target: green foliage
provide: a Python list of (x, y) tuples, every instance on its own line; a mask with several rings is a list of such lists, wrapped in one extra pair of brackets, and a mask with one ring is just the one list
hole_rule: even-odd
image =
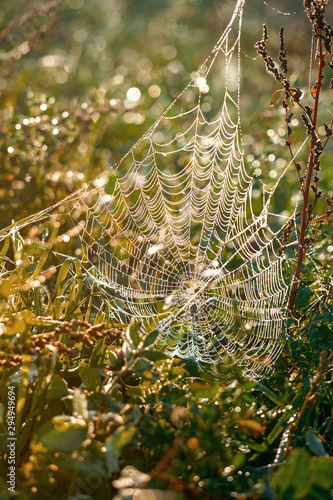
[[(274, 377), (268, 381), (259, 383), (242, 378), (240, 369), (221, 365), (213, 372), (199, 370), (188, 362), (172, 359), (152, 347), (156, 339), (156, 331), (143, 338), (139, 323), (132, 323), (119, 337), (117, 328), (107, 329), (105, 323), (92, 326), (85, 321), (83, 310), (73, 306), (70, 317), (80, 318), (69, 323), (62, 318), (68, 317), (67, 307), (73, 295), (72, 286), (62, 278), (55, 284), (53, 300), (59, 297), (58, 322), (34, 315), (35, 290), (15, 293), (15, 306), (8, 310), (6, 296), (1, 303), (7, 321), (2, 337), (3, 369), (0, 387), (3, 404), (6, 409), (7, 386), (12, 383), (16, 386), (18, 431), (17, 436), (18, 486), (19, 498), (31, 498), (37, 486), (39, 494), (46, 494), (52, 498), (100, 498), (117, 493), (122, 499), (122, 470), (132, 466), (133, 478), (145, 477), (145, 483), (156, 489), (175, 488), (179, 498), (191, 498), (195, 495), (210, 498), (224, 498), (245, 494), (250, 498), (279, 498), (284, 499), (326, 498), (331, 488), (333, 441), (332, 389), (329, 379), (324, 376), (312, 392), (317, 399), (304, 405), (313, 386), (314, 374), (327, 368), (318, 366), (323, 347), (332, 334), (333, 319), (332, 306), (326, 303), (325, 311), (315, 310), (300, 325), (290, 341)], [(5, 412), (2, 421), (2, 448), (6, 442)], [(44, 332), (49, 342), (36, 344), (36, 336)], [(14, 287), (17, 279), (14, 272), (6, 285), (9, 290)], [(81, 296), (82, 304), (88, 303), (92, 296)], [(299, 315), (307, 305), (299, 303)], [(290, 441), (283, 438), (289, 428)], [(40, 303), (41, 311), (45, 308), (43, 296)], [(23, 300), (26, 308), (18, 312)], [(291, 427), (300, 414), (296, 428)], [(104, 305), (100, 318), (107, 312)], [(302, 332), (311, 331), (307, 338)], [(141, 484), (138, 478), (132, 484)]]
[(333, 487), (333, 458), (326, 459), (316, 456), (311, 456), (306, 450), (300, 449), (295, 449), (290, 455), (286, 461), (272, 477), (272, 485), (274, 489), (278, 494), (278, 498), (285, 500), (292, 498), (299, 499), (308, 499), (312, 500), (331, 497), (329, 493)]

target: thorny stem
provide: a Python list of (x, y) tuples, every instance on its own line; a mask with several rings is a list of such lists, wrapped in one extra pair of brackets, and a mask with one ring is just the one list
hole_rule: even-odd
[[(302, 215), (300, 231), (300, 235), (298, 249), (298, 254), (295, 272), (288, 305), (289, 313), (290, 317), (293, 314), (296, 296), (298, 288), (300, 275), (303, 262), (307, 248), (305, 246), (305, 234), (310, 221), (310, 214), (308, 206), (310, 188), (315, 164), (314, 159), (314, 150), (315, 144), (313, 140), (311, 142), (309, 157), (308, 169), (305, 187), (302, 190), (303, 203), (302, 208)], [(310, 117), (314, 130), (316, 127), (321, 83), (323, 76), (324, 58), (321, 37), (318, 37), (318, 42), (317, 46), (319, 58), (318, 71), (318, 88), (316, 92), (312, 118)]]

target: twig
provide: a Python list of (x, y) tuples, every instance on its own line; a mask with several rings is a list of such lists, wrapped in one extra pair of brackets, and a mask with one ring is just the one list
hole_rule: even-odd
[[(189, 484), (180, 478), (175, 476), (168, 472), (171, 467), (172, 460), (176, 457), (181, 447), (182, 441), (176, 437), (171, 446), (162, 457), (153, 470), (149, 474), (150, 478), (164, 481), (178, 492), (182, 492), (190, 499), (198, 499), (215, 500), (212, 496), (198, 488), (194, 483)], [(218, 497), (223, 500), (222, 496)]]

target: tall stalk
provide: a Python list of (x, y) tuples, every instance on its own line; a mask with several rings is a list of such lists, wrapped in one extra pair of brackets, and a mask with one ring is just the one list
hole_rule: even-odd
[[(310, 188), (313, 177), (315, 163), (314, 158), (315, 158), (314, 149), (316, 146), (316, 142), (311, 140), (308, 165), (308, 170), (306, 180), (305, 187), (301, 186), (302, 198), (303, 198), (301, 223), (296, 268), (290, 293), (288, 307), (290, 315), (293, 314), (295, 302), (302, 265), (306, 252), (308, 248), (305, 244), (305, 239), (306, 231), (309, 225), (314, 206), (313, 204), (309, 211), (309, 200)], [(317, 43), (317, 50), (319, 59), (318, 68), (318, 77), (317, 82), (321, 82), (323, 77), (324, 57), (322, 47), (322, 40), (319, 36)], [(315, 100), (313, 110), (313, 117), (309, 116), (314, 130), (316, 132), (319, 100), (321, 89), (321, 83), (320, 83), (315, 94)], [(317, 196), (315, 201), (318, 199)]]
[[(295, 302), (304, 260), (307, 251), (314, 242), (324, 223), (332, 213), (333, 198), (325, 200), (327, 204), (325, 212), (321, 216), (315, 217), (314, 210), (318, 200), (323, 194), (318, 188), (320, 165), (320, 160), (324, 149), (329, 139), (332, 135), (333, 116), (329, 124), (323, 122), (326, 137), (323, 141), (318, 138), (317, 125), (324, 69), (326, 62), (333, 70), (332, 45), (332, 29), (325, 19), (325, 12), (328, 0), (304, 0), (303, 4), (312, 25), (313, 33), (317, 40), (318, 69), (316, 82), (311, 90), (311, 94), (314, 100), (313, 107), (301, 104), (300, 100), (302, 93), (300, 89), (292, 87), (287, 76), (288, 68), (283, 28), (280, 29), (279, 67), (267, 52), (268, 30), (266, 26), (263, 27), (263, 38), (256, 43), (255, 47), (265, 63), (267, 69), (279, 83), (283, 87), (273, 94), (280, 91), (284, 92), (285, 96), (282, 102), (286, 115), (285, 119), (287, 132), (287, 139), (286, 143), (296, 170), (302, 195), (302, 206), (300, 231), (296, 267), (292, 282), (288, 305), (289, 315), (294, 315)], [(301, 165), (297, 162), (292, 150), (291, 133), (292, 135), (291, 122), (290, 104), (298, 106), (302, 112), (301, 118), (306, 132), (311, 138), (310, 150), (307, 163), (308, 167), (307, 173), (302, 177), (301, 170)], [(282, 250), (294, 227), (293, 220), (285, 230), (281, 242)], [(309, 239), (306, 236), (310, 224), (315, 226)], [(311, 189), (315, 200), (310, 204)], [(329, 88), (333, 89), (333, 78)]]

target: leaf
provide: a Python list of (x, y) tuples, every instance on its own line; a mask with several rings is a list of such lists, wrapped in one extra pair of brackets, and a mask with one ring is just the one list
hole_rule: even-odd
[(52, 246), (56, 239), (59, 230), (60, 224), (59, 224), (57, 225), (56, 225), (53, 231), (49, 241), (44, 250), (42, 254), (39, 258), (37, 262), (37, 265), (33, 274), (32, 279), (34, 279), (38, 278), (49, 255), (52, 248)]
[(4, 241), (3, 245), (0, 251), (0, 264), (2, 261), (4, 256), (6, 255), (10, 245), (10, 238), (11, 237), (7, 236)]
[(0, 286), (0, 299), (6, 299), (16, 291), (16, 283), (14, 277), (12, 277), (8, 279), (1, 279)]
[(205, 384), (197, 381), (189, 385), (189, 389), (196, 397), (201, 398), (213, 398), (216, 394), (218, 392), (219, 388), (218, 384), (212, 385)]
[(243, 384), (242, 383), (242, 387), (243, 391), (250, 391), (258, 386), (258, 382), (254, 381), (248, 381)]
[(45, 446), (54, 448), (65, 453), (70, 453), (81, 448), (83, 442), (87, 436), (88, 427), (86, 422), (82, 418), (76, 419), (72, 416), (57, 416), (52, 418), (52, 421), (49, 421), (38, 430), (37, 435), (40, 440)]
[(139, 336), (140, 329), (140, 325), (136, 322), (132, 322), (129, 328), (129, 335), (134, 344), (135, 348), (136, 346), (137, 348), (140, 343), (140, 334)]
[(232, 463), (234, 467), (235, 471), (236, 470), (243, 466), (246, 462), (246, 454), (242, 452), (238, 452), (233, 456)]
[(88, 305), (86, 310), (85, 321), (90, 322), (91, 313), (93, 304), (94, 290), (95, 286), (96, 286), (94, 281), (92, 281), (90, 292)]
[(95, 367), (86, 366), (86, 367), (81, 368), (80, 373), (80, 377), (82, 381), (86, 387), (89, 391), (94, 391), (98, 389), (99, 386), (100, 388), (101, 382), (101, 377), (98, 369)]
[(20, 378), (19, 389), (17, 397), (16, 414), (16, 427), (18, 431), (20, 429), (23, 413), (24, 408), (28, 391), (29, 381), (29, 377), (31, 361), (31, 355), (23, 354), (22, 359), (22, 364), (20, 372)]
[(265, 453), (268, 449), (265, 443), (261, 444), (251, 439), (246, 439), (244, 442), (248, 447), (260, 453)]
[(136, 427), (131, 425), (127, 428), (121, 426), (116, 429), (111, 436), (106, 439), (105, 444), (105, 448), (107, 449), (107, 453), (105, 455), (106, 463), (108, 470), (108, 474), (119, 471), (119, 465), (118, 460), (120, 453), (121, 449), (128, 444), (136, 433)]
[(197, 362), (193, 359), (189, 358), (187, 358), (182, 360), (184, 363), (185, 361), (185, 370), (187, 370), (190, 376), (195, 377), (199, 376), (198, 375), (198, 366)]
[(58, 375), (54, 375), (52, 378), (46, 394), (47, 399), (57, 399), (67, 395), (68, 393), (68, 387), (67, 383), (62, 377)]
[(307, 392), (309, 388), (309, 376), (304, 382), (301, 389), (296, 395), (292, 403), (292, 407), (284, 412), (265, 440), (266, 444), (270, 446), (284, 430), (288, 420), (301, 406)]
[(116, 174), (112, 174), (114, 175), (110, 175), (110, 176), (107, 183), (105, 187), (105, 191), (108, 195), (112, 195), (114, 191), (116, 183), (117, 178)]
[(268, 388), (263, 384), (259, 382), (255, 388), (256, 391), (262, 391), (270, 400), (276, 404), (282, 407), (284, 406), (284, 404), (282, 400), (270, 389)]
[(55, 287), (55, 296), (61, 296), (63, 293), (63, 288), (66, 282), (66, 278), (69, 270), (72, 264), (72, 260), (71, 258), (67, 258), (61, 267), (59, 272), (58, 274), (57, 281)]
[(315, 433), (314, 429), (313, 429), (308, 432), (306, 436), (307, 438), (307, 444), (311, 452), (315, 455), (324, 456), (322, 457), (327, 457), (328, 455), (321, 440), (315, 435)]
[(144, 380), (149, 380), (149, 381), (153, 379), (154, 377), (153, 373), (151, 372), (153, 371), (145, 370), (142, 373), (142, 378), (146, 379)]
[(151, 363), (150, 364), (148, 360), (142, 358), (138, 358), (135, 363), (133, 367), (133, 372), (139, 376), (141, 376), (143, 372), (143, 371), (147, 370), (150, 371), (152, 366)]
[(142, 355), (142, 356), (151, 361), (159, 361), (169, 359), (171, 358), (166, 354), (162, 352), (158, 351), (150, 350), (144, 350), (139, 353)]
[(313, 457), (311, 461), (310, 468), (313, 472), (314, 480), (315, 484), (327, 491), (331, 490), (333, 487), (333, 457), (326, 458), (322, 457)]
[(328, 342), (333, 340), (333, 333), (331, 329), (326, 325), (321, 325), (320, 327), (319, 325), (318, 332), (319, 336), (323, 344), (327, 344)]
[(297, 307), (302, 307), (306, 306), (310, 299), (312, 295), (312, 290), (308, 287), (304, 287), (304, 288), (300, 290), (298, 294), (296, 299), (296, 303)]
[(159, 335), (159, 331), (160, 330), (156, 329), (152, 331), (145, 337), (143, 344), (143, 348), (149, 347), (151, 345), (156, 341)]
[(73, 264), (75, 268), (75, 281), (74, 279), (70, 288), (70, 292), (66, 302), (67, 307), (66, 308), (66, 315), (65, 319), (70, 321), (72, 313), (74, 313), (78, 307), (81, 298), (83, 281), (82, 276), (82, 268), (79, 260), (75, 258), (76, 259), (72, 259)]
[(11, 316), (9, 320), (6, 323), (5, 328), (5, 334), (11, 336), (19, 334), (26, 332), (28, 327), (33, 321), (33, 312), (25, 309)]
[(246, 392), (242, 392), (239, 397), (240, 397), (241, 400), (249, 404), (253, 403), (257, 400), (256, 399), (253, 395)]
[(312, 485), (312, 478), (309, 472), (311, 457), (307, 451), (302, 449), (296, 449), (290, 453), (286, 462), (272, 475), (272, 484), (273, 488), (278, 494), (279, 500), (292, 500), (304, 499), (311, 489)]
[(237, 424), (239, 428), (242, 432), (249, 432), (252, 434), (257, 435), (261, 434), (265, 432), (265, 428), (262, 424), (255, 420), (249, 419), (242, 419), (238, 420)]
[(105, 340), (106, 339), (102, 338), (97, 341), (97, 342), (94, 348), (93, 349), (90, 359), (89, 365), (96, 368), (102, 366), (103, 366), (106, 351)]

